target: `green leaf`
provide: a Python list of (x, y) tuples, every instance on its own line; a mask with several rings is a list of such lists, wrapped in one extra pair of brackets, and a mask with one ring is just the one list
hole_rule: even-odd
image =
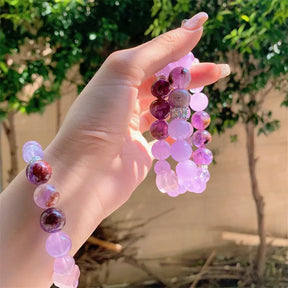
[(247, 22), (249, 22), (250, 18), (246, 15), (241, 15), (241, 19), (242, 19)]

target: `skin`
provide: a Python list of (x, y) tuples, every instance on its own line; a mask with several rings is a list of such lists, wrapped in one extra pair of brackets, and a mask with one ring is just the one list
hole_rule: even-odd
[[(150, 93), (150, 87), (154, 80), (154, 74), (168, 64), (184, 56), (195, 47), (202, 35), (202, 25), (207, 19), (207, 15), (203, 12), (198, 18), (192, 30), (180, 28), (168, 32), (144, 44), (131, 49), (114, 52), (107, 59), (73, 104), (59, 132), (44, 152), (44, 160), (50, 163), (53, 173), (50, 183), (56, 186), (60, 194), (59, 208), (65, 212), (67, 221), (64, 231), (70, 235), (73, 244), (71, 255), (75, 253), (92, 233), (100, 222), (124, 203), (147, 175), (153, 161), (150, 151), (150, 146), (142, 135), (155, 120), (148, 111), (150, 103), (155, 99)], [(36, 206), (32, 199), (35, 186), (27, 181), (23, 170), (0, 196), (1, 229), (0, 234), (0, 287), (48, 287), (52, 284), (53, 260), (45, 251), (45, 242), (48, 234), (39, 228), (39, 217), (43, 210)], [(210, 84), (222, 77), (221, 66), (213, 63), (205, 63), (192, 67), (190, 72), (193, 80), (189, 89)]]

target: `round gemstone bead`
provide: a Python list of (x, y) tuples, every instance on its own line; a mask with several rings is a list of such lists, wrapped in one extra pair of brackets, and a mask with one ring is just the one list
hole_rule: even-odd
[(188, 107), (190, 103), (190, 93), (183, 89), (174, 89), (169, 95), (168, 101), (171, 107), (176, 108), (181, 108)]
[(174, 139), (181, 140), (186, 139), (186, 138), (191, 136), (193, 132), (193, 128), (191, 124), (188, 122), (182, 119), (175, 119), (171, 121), (168, 126), (168, 134)]
[(173, 119), (178, 118), (188, 120), (191, 115), (190, 109), (185, 107), (186, 108), (171, 108), (170, 111), (170, 115), (171, 119)]
[(161, 140), (154, 143), (151, 150), (152, 154), (155, 158), (159, 160), (163, 160), (167, 159), (170, 155), (170, 145), (165, 141)]
[(161, 99), (157, 99), (157, 100), (152, 102), (150, 106), (150, 111), (152, 115), (156, 118), (160, 120), (167, 118), (169, 116), (170, 108), (170, 107), (169, 103), (165, 100)]
[(197, 172), (197, 166), (194, 162), (190, 160), (186, 160), (177, 164), (176, 168), (176, 172), (178, 179), (179, 184), (184, 186), (184, 187), (188, 186)]
[(32, 183), (37, 185), (45, 183), (49, 180), (52, 174), (52, 169), (50, 165), (46, 162), (42, 160), (38, 160), (33, 162), (32, 162), (27, 166), (26, 171), (26, 176), (28, 180)]
[(80, 273), (80, 271), (78, 265), (74, 265), (72, 270), (69, 273), (65, 274), (65, 275), (54, 272), (52, 278), (55, 285), (56, 286), (62, 288), (75, 288), (79, 285), (78, 284)]
[(40, 208), (44, 208), (44, 209), (52, 207), (56, 205), (60, 197), (60, 193), (58, 192), (54, 186), (46, 183), (46, 184), (39, 185), (35, 190), (34, 193), (34, 200), (38, 207), (39, 206)]
[(208, 104), (208, 97), (203, 93), (196, 93), (192, 95), (191, 94), (190, 105), (191, 109), (195, 111), (201, 111), (207, 108)]
[(207, 145), (211, 142), (212, 138), (211, 134), (206, 130), (197, 130), (192, 136), (192, 142), (195, 146), (199, 148), (200, 147)]
[(198, 176), (195, 176), (188, 186), (186, 187), (189, 192), (200, 193), (202, 193), (206, 188), (206, 182)]
[(200, 111), (196, 112), (192, 115), (191, 122), (194, 128), (201, 130), (203, 130), (209, 126), (211, 120), (209, 114), (207, 112), (203, 111)]
[(175, 67), (170, 73), (168, 78), (170, 85), (174, 88), (179, 88), (183, 89), (187, 88), (191, 80), (191, 78), (189, 70), (185, 68), (181, 67)]
[(59, 231), (62, 230), (65, 225), (66, 221), (66, 218), (62, 210), (52, 207), (47, 209), (41, 214), (40, 219), (40, 225), (42, 229), (46, 232), (50, 233), (54, 233)]
[(188, 90), (192, 93), (198, 93), (202, 91), (203, 91), (204, 87), (203, 85), (202, 87), (201, 87), (190, 89)]
[(65, 256), (59, 258), (55, 258), (54, 263), (54, 272), (64, 275), (69, 273), (73, 269), (75, 265), (75, 261), (73, 257), (69, 255), (65, 255)]
[(209, 149), (205, 148), (199, 148), (193, 152), (193, 159), (196, 164), (201, 165), (207, 165), (211, 164), (211, 163), (213, 159), (213, 155), (211, 151)]
[(173, 159), (179, 162), (187, 160), (191, 157), (192, 152), (192, 148), (186, 141), (182, 140), (178, 140), (172, 144), (170, 152)]
[(198, 168), (199, 172), (200, 170), (200, 178), (204, 180), (206, 182), (208, 182), (210, 179), (210, 175), (207, 165), (203, 165), (199, 167)]
[(174, 171), (172, 170), (169, 171), (169, 172), (162, 174), (158, 174), (156, 177), (156, 185), (161, 192), (164, 193), (169, 193), (177, 190), (178, 188), (178, 184), (177, 177)]
[(160, 160), (156, 162), (154, 166), (154, 170), (157, 175), (159, 174), (163, 174), (169, 172), (171, 169), (171, 167), (169, 163), (165, 160)]
[(168, 125), (166, 121), (162, 120), (156, 120), (150, 127), (150, 132), (152, 137), (158, 140), (163, 140), (167, 138), (168, 136)]
[(71, 249), (72, 245), (71, 239), (70, 239), (69, 235), (61, 231), (59, 232), (53, 233), (49, 235), (46, 241), (46, 250), (49, 255), (56, 258), (66, 256), (64, 255), (68, 254)]
[(165, 98), (169, 93), (171, 89), (170, 83), (165, 79), (161, 78), (157, 80), (152, 84), (151, 91), (152, 95), (158, 98)]
[(178, 189), (174, 191), (168, 192), (167, 191), (167, 195), (169, 195), (171, 197), (176, 197), (180, 195), (185, 193), (186, 192), (186, 188), (183, 186), (179, 185), (179, 182), (178, 184)]
[(34, 141), (27, 141), (23, 146), (22, 151), (22, 155), (25, 162), (28, 163), (30, 162), (32, 158), (36, 157), (40, 157), (37, 159), (43, 159), (43, 154), (44, 154), (43, 150), (41, 146), (38, 142)]

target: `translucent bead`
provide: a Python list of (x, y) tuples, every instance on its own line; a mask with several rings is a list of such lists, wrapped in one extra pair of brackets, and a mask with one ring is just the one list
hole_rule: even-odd
[(168, 126), (168, 133), (173, 139), (180, 140), (186, 139), (186, 138), (191, 136), (193, 132), (193, 128), (191, 124), (188, 122), (182, 119), (175, 119), (171, 121)]
[(170, 145), (165, 141), (161, 140), (154, 143), (151, 150), (152, 154), (155, 158), (159, 160), (163, 160), (167, 159), (170, 155)]
[(165, 79), (161, 78), (157, 80), (156, 80), (151, 87), (151, 91), (152, 95), (158, 98), (165, 98), (169, 93), (171, 89), (170, 83)]
[(160, 120), (167, 118), (169, 115), (170, 110), (170, 106), (168, 102), (162, 99), (157, 99), (157, 100), (152, 102), (150, 106), (150, 111), (152, 115), (156, 118)]
[(205, 145), (207, 145), (211, 142), (212, 138), (211, 134), (206, 130), (197, 130), (192, 136), (192, 142), (197, 148), (201, 147)]
[(199, 172), (200, 170), (200, 178), (204, 180), (206, 182), (208, 182), (210, 179), (210, 175), (207, 165), (203, 165), (199, 167), (198, 168)]
[(160, 160), (156, 162), (154, 166), (154, 170), (156, 174), (156, 175), (161, 174), (163, 174), (169, 172), (171, 169), (171, 167), (169, 163), (165, 160)]
[(176, 168), (176, 172), (178, 179), (178, 181), (179, 185), (183, 185), (184, 187), (188, 186), (191, 181), (192, 178), (196, 175), (197, 171), (197, 166), (193, 161), (189, 160), (185, 161), (184, 161), (177, 164)]
[(184, 161), (189, 159), (192, 153), (192, 148), (186, 141), (182, 140), (178, 140), (172, 144), (170, 152), (173, 159), (179, 162)]
[(56, 205), (60, 197), (60, 193), (58, 192), (54, 186), (46, 183), (46, 184), (39, 185), (35, 190), (34, 193), (34, 201), (40, 208), (44, 208), (44, 209), (52, 207)]
[(65, 274), (65, 275), (54, 272), (52, 278), (55, 286), (62, 288), (75, 288), (79, 285), (78, 284), (80, 273), (80, 271), (78, 265), (74, 265), (73, 269), (69, 272), (71, 273)]
[(196, 93), (192, 95), (191, 94), (190, 105), (191, 109), (195, 111), (201, 111), (207, 108), (208, 104), (208, 97), (203, 93)]
[(175, 119), (178, 118), (187, 120), (191, 116), (191, 112), (189, 108), (185, 107), (186, 108), (171, 108), (170, 111), (170, 115), (171, 119)]
[(72, 245), (71, 239), (70, 239), (69, 235), (61, 231), (59, 232), (53, 233), (49, 235), (46, 241), (46, 250), (49, 255), (56, 258), (66, 256), (64, 255), (68, 254), (71, 249)]
[(66, 218), (62, 210), (51, 207), (53, 208), (49, 208), (44, 211), (43, 212), (40, 217), (40, 225), (42, 229), (46, 232), (50, 233), (54, 233), (59, 231), (62, 230), (65, 225), (66, 221)]
[(172, 170), (169, 171), (169, 172), (162, 174), (158, 174), (156, 177), (156, 185), (159, 190), (163, 193), (169, 193), (174, 191), (178, 189), (178, 184), (177, 177), (174, 171)]
[(168, 125), (166, 121), (162, 120), (156, 120), (150, 127), (150, 132), (152, 137), (158, 140), (163, 140), (167, 138), (168, 136)]
[(32, 162), (27, 166), (26, 171), (26, 176), (28, 180), (32, 183), (37, 185), (45, 183), (49, 180), (52, 174), (52, 169), (50, 165), (46, 162), (42, 160), (39, 160), (37, 161)]
[(54, 264), (54, 272), (64, 275), (69, 273), (73, 269), (75, 265), (75, 261), (73, 257), (69, 255), (65, 255), (64, 257), (56, 258), (55, 257)]
[(176, 197), (180, 195), (185, 193), (186, 192), (186, 188), (178, 183), (178, 189), (174, 191), (168, 192), (167, 191), (167, 195), (169, 195), (171, 197)]
[(23, 158), (26, 163), (29, 163), (33, 157), (37, 156), (38, 157), (41, 159), (43, 159), (43, 154), (44, 154), (43, 150), (41, 146), (38, 142), (34, 141), (29, 141), (25, 143), (22, 148), (22, 154)]
[(199, 148), (193, 152), (193, 159), (196, 164), (201, 165), (207, 165), (211, 164), (211, 163), (213, 159), (213, 155), (211, 151), (209, 149), (205, 148)]
[(200, 193), (204, 192), (204, 191), (206, 188), (206, 182), (198, 176), (197, 176), (193, 178), (189, 185), (186, 186), (186, 187), (189, 192)]
[(209, 114), (207, 112), (203, 111), (200, 111), (196, 112), (192, 115), (191, 122), (194, 128), (201, 130), (203, 130), (209, 126), (211, 120)]
[(169, 95), (168, 101), (171, 107), (176, 108), (181, 108), (188, 107), (190, 103), (190, 93), (183, 89), (174, 89)]
[(170, 84), (173, 88), (177, 88), (186, 89), (188, 86), (191, 80), (191, 78), (189, 70), (185, 68), (181, 67), (176, 67), (171, 71), (169, 75), (168, 80)]
[(190, 89), (188, 90), (192, 93), (198, 93), (202, 91), (203, 91), (204, 87), (203, 85), (202, 87), (201, 87)]

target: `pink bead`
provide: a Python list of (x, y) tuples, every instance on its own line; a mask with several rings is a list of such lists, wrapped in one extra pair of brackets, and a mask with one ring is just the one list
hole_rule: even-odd
[(158, 174), (156, 177), (156, 185), (159, 190), (163, 193), (169, 193), (177, 190), (178, 188), (178, 184), (177, 177), (174, 171), (172, 170), (169, 171), (169, 172), (162, 174)]
[(185, 193), (186, 192), (186, 188), (184, 186), (180, 185), (178, 185), (178, 189), (174, 191), (168, 192), (167, 193), (168, 196), (172, 197), (176, 197), (180, 195)]
[(184, 161), (189, 159), (192, 153), (192, 148), (186, 141), (182, 140), (177, 140), (176, 142), (172, 144), (171, 149), (171, 157), (175, 160), (179, 162)]
[(201, 165), (207, 165), (211, 164), (211, 163), (213, 159), (213, 155), (211, 151), (209, 149), (205, 148), (199, 148), (193, 152), (193, 159), (196, 164)]
[(73, 269), (67, 274), (64, 275), (54, 272), (52, 278), (55, 286), (62, 288), (76, 288), (78, 285), (78, 280), (80, 275), (80, 271), (78, 265), (74, 265)]
[(161, 161), (157, 161), (154, 166), (154, 170), (157, 175), (160, 174), (164, 174), (170, 171), (171, 169), (171, 167), (169, 163), (165, 160), (159, 160)]
[(56, 189), (53, 185), (47, 184), (42, 184), (37, 187), (34, 192), (34, 200), (38, 207), (39, 206), (40, 208), (44, 208), (44, 209), (52, 207), (56, 205), (60, 197), (59, 191), (58, 193)]
[(168, 125), (168, 134), (174, 139), (181, 140), (186, 139), (186, 138), (191, 136), (193, 132), (193, 128), (191, 124), (188, 122), (182, 119), (173, 119)]
[(203, 130), (209, 126), (211, 120), (209, 114), (207, 112), (203, 111), (200, 111), (196, 112), (192, 115), (191, 122), (194, 128), (201, 130)]
[(38, 142), (34, 141), (29, 141), (25, 143), (22, 148), (22, 152), (23, 158), (26, 163), (28, 163), (35, 157), (39, 158), (38, 159), (38, 160), (43, 159), (43, 150), (41, 146)]
[(64, 255), (68, 254), (71, 249), (72, 245), (71, 239), (70, 239), (69, 235), (61, 231), (49, 235), (46, 241), (46, 250), (49, 255), (56, 258), (66, 256)]
[(204, 181), (199, 177), (196, 177), (192, 180), (194, 181), (191, 181), (190, 185), (186, 186), (186, 187), (189, 192), (200, 193), (204, 192), (204, 191), (206, 188), (206, 182)]
[(197, 170), (197, 166), (194, 162), (190, 160), (186, 160), (177, 164), (176, 169), (176, 171), (178, 179), (179, 184), (184, 186), (184, 187), (188, 186), (191, 181), (191, 178), (192, 180), (195, 175), (196, 177)]
[(192, 93), (198, 93), (203, 91), (204, 87), (203, 85), (202, 87), (201, 87), (190, 89), (188, 90)]
[(167, 159), (170, 155), (170, 145), (165, 141), (161, 140), (154, 143), (151, 150), (152, 154), (155, 158), (159, 160), (163, 160)]
[(207, 108), (208, 104), (208, 97), (203, 93), (196, 93), (192, 95), (191, 94), (190, 101), (190, 106), (192, 110), (197, 111), (201, 111)]
[(208, 182), (210, 179), (210, 174), (207, 166), (205, 165), (203, 165), (199, 167), (198, 168), (200, 174), (200, 178), (204, 180), (206, 182)]
[(59, 274), (63, 274), (61, 275), (68, 274), (74, 268), (75, 262), (74, 258), (73, 257), (69, 255), (65, 255), (64, 257), (59, 258), (55, 258), (54, 263), (54, 272), (58, 273)]

